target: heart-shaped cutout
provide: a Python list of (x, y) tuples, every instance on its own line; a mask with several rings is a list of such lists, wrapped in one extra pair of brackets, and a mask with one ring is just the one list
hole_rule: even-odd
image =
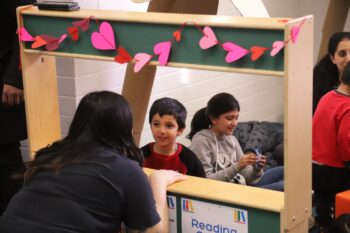
[(47, 42), (40, 36), (36, 36), (34, 39), (34, 41), (31, 46), (31, 48), (34, 48), (32, 49), (38, 48), (42, 46), (47, 44)]
[(285, 45), (284, 41), (275, 41), (272, 46), (272, 49), (270, 53), (270, 57), (271, 55), (272, 57), (276, 55)]
[(251, 56), (251, 60), (254, 61), (260, 58), (267, 49), (268, 48), (257, 46), (253, 46), (250, 48)]
[(209, 26), (205, 26), (203, 30), (204, 36), (200, 39), (199, 44), (199, 46), (203, 49), (207, 49), (217, 44), (218, 44), (218, 42), (216, 36), (213, 31)]
[(86, 18), (88, 19), (85, 19), (73, 22), (71, 23), (76, 27), (80, 27), (83, 32), (87, 31), (89, 28), (89, 26), (90, 18)]
[(240, 59), (249, 53), (250, 52), (246, 49), (234, 43), (230, 42), (227, 42), (223, 44), (223, 46), (224, 50), (228, 51), (227, 56), (226, 54), (225, 60), (227, 63), (231, 63)]
[(79, 32), (78, 27), (69, 27), (67, 30), (70, 37), (73, 41), (77, 41), (79, 37)]
[(295, 44), (297, 40), (300, 30), (300, 27), (296, 26), (293, 26), (291, 29), (290, 33), (293, 45), (294, 44)]
[(48, 35), (43, 34), (42, 36), (41, 34), (42, 39), (46, 41), (46, 43), (45, 47), (48, 51), (52, 51), (56, 50), (59, 46), (59, 38)]
[(167, 65), (169, 56), (170, 54), (171, 45), (171, 41), (164, 41), (166, 42), (161, 42), (157, 43), (154, 47), (154, 53), (159, 56), (158, 58), (159, 64), (163, 66)]
[(27, 30), (23, 27), (21, 27), (18, 31), (19, 39), (22, 41), (34, 41), (33, 35), (32, 37)]
[(181, 30), (176, 30), (178, 31), (173, 32), (173, 36), (177, 42), (181, 41)]
[(136, 60), (134, 67), (134, 72), (137, 73), (152, 59), (152, 56), (146, 53), (137, 53), (134, 57), (135, 62)]
[(100, 32), (93, 32), (91, 36), (91, 41), (94, 48), (101, 50), (113, 50), (115, 49), (114, 32), (112, 26), (107, 22), (103, 22), (100, 24), (99, 31)]
[(132, 57), (130, 55), (123, 47), (119, 46), (117, 50), (118, 54), (118, 55), (115, 56), (115, 61), (121, 64), (127, 63), (131, 61), (132, 61)]

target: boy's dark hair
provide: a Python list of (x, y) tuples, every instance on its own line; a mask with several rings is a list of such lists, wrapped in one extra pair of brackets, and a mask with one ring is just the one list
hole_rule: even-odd
[(347, 62), (346, 66), (344, 67), (343, 71), (340, 76), (340, 80), (342, 83), (350, 86), (350, 62)]
[(150, 109), (149, 118), (149, 123), (151, 124), (153, 116), (157, 114), (159, 114), (161, 118), (164, 115), (173, 115), (176, 120), (180, 130), (186, 127), (186, 122), (185, 124), (187, 113), (187, 111), (183, 104), (178, 101), (177, 100), (172, 98), (164, 97), (165, 98), (158, 99), (153, 103)]

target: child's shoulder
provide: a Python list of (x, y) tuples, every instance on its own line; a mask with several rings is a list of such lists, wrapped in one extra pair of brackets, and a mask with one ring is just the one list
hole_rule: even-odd
[(152, 152), (151, 148), (153, 144), (154, 143), (149, 143), (147, 144), (142, 147), (141, 148), (142, 152), (144, 156), (144, 157), (148, 157)]

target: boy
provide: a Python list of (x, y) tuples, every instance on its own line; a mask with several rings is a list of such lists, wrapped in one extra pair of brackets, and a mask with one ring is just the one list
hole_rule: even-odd
[(187, 112), (184, 106), (176, 100), (171, 98), (162, 98), (157, 100), (152, 104), (149, 115), (149, 121), (153, 137), (156, 141), (145, 145), (142, 149), (145, 158), (144, 165), (146, 167), (154, 169), (161, 169), (174, 170), (184, 174), (200, 177), (205, 177), (205, 173), (202, 165), (200, 161), (194, 153), (182, 144), (176, 142), (176, 138), (182, 134), (185, 128), (185, 123)]

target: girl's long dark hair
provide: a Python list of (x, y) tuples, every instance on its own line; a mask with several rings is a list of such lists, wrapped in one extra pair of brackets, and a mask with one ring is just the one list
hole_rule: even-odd
[(193, 136), (198, 132), (203, 129), (207, 129), (211, 127), (211, 122), (210, 117), (214, 118), (218, 118), (220, 115), (232, 111), (236, 111), (234, 110), (240, 111), (240, 107), (239, 103), (234, 96), (228, 93), (218, 93), (211, 98), (208, 102), (206, 107), (201, 109), (196, 112), (191, 122), (191, 130), (187, 137), (188, 139), (192, 140)]
[(340, 41), (346, 40), (350, 40), (350, 32), (338, 32), (333, 34), (329, 40), (328, 45), (328, 52), (316, 65), (313, 70), (313, 112), (315, 112), (318, 103), (322, 96), (331, 90), (335, 88), (340, 84), (339, 77), (340, 75), (337, 67), (331, 60), (330, 56), (334, 57), (338, 45)]
[(91, 157), (91, 150), (99, 147), (103, 147), (117, 152), (121, 155), (137, 161), (142, 165), (143, 161), (143, 157), (141, 151), (135, 144), (132, 133), (132, 115), (129, 104), (125, 98), (118, 94), (107, 91), (93, 92), (86, 95), (80, 102), (71, 124), (68, 134), (64, 139), (55, 142), (47, 147), (41, 149), (37, 152), (33, 161), (29, 162), (25, 174), (25, 180), (29, 180), (36, 172), (44, 170), (48, 171), (57, 172), (69, 164), (78, 163)]

